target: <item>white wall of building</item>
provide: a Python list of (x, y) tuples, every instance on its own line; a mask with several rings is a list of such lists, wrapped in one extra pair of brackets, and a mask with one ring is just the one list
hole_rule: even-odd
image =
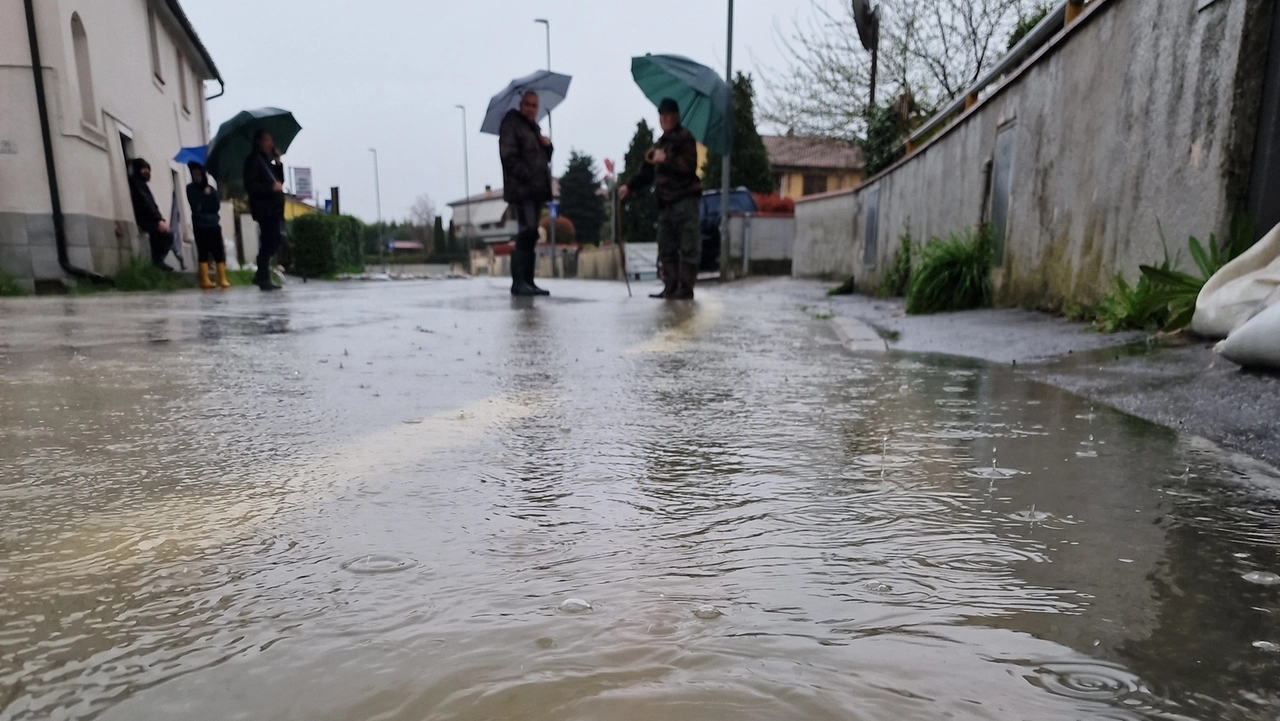
[[(181, 147), (205, 144), (209, 137), (203, 80), (210, 75), (195, 47), (163, 2), (143, 0), (40, 0), (35, 7), (60, 193), (72, 265), (109, 275), (134, 252), (145, 251), (146, 243), (139, 241), (128, 193), (124, 143), (130, 143), (133, 156), (146, 158), (152, 167), (151, 189), (163, 214), (169, 218), (175, 171), (179, 193), (189, 179), (187, 169), (170, 160)], [(57, 262), (48, 185), (22, 0), (0, 0), (0, 267), (21, 279), (54, 280), (64, 276)], [(84, 111), (73, 29), (73, 16), (78, 18), (84, 31), (94, 107)], [(148, 11), (156, 17), (156, 53), (160, 78), (153, 70)], [(183, 197), (184, 239), (191, 240), (189, 215)], [(194, 249), (188, 242), (187, 261), (194, 261)]]

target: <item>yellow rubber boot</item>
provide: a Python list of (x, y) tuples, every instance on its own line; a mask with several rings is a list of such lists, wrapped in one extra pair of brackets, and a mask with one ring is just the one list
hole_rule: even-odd
[(209, 268), (209, 264), (205, 262), (200, 262), (198, 268), (198, 278), (200, 288), (206, 290), (212, 289), (216, 287), (211, 281), (208, 274)]
[(226, 276), (226, 267), (225, 263), (216, 263), (217, 285), (223, 289), (227, 289), (231, 287), (231, 285)]

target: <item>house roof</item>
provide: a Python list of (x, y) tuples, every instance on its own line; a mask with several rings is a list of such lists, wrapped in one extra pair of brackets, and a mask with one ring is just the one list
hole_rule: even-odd
[(788, 136), (762, 136), (771, 165), (777, 169), (794, 168), (844, 170), (861, 170), (865, 167), (862, 149), (841, 139), (806, 136)]
[(176, 20), (201, 57), (213, 79), (221, 83), (223, 80), (209, 52), (200, 39), (190, 21), (177, 0), (165, 0), (165, 4)]
[[(488, 188), (483, 192), (464, 198), (448, 202), (446, 205), (450, 207), (463, 206), (461, 205), (480, 203), (487, 200), (502, 199), (504, 190), (501, 186), (497, 188)], [(560, 189), (559, 180), (553, 177), (553, 194), (558, 196)]]

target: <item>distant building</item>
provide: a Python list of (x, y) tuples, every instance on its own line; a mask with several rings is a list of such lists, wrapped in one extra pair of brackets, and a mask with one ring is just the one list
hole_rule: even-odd
[[(131, 256), (148, 247), (139, 239), (129, 195), (125, 161), (143, 156), (152, 165), (151, 191), (168, 219), (175, 186), (182, 189), (188, 180), (186, 167), (169, 161), (182, 147), (206, 144), (209, 138), (204, 81), (221, 81), (218, 69), (176, 0), (114, 0), (108, 3), (79, 0), (41, 0), (33, 5), (49, 124), (68, 266), (109, 275)], [(52, 200), (24, 4), (16, 0), (0, 1), (0, 189), (0, 267), (27, 285), (59, 286), (68, 273), (59, 259)], [(184, 194), (180, 193), (185, 238), (192, 238)]]
[[(503, 188), (495, 189), (486, 185), (485, 191), (467, 198), (456, 200), (447, 204), (453, 212), (452, 219), (455, 226), (455, 233), (460, 237), (470, 237), (489, 245), (513, 241), (518, 233), (517, 223), (514, 212), (503, 198)], [(553, 194), (559, 195), (559, 179), (553, 179)]]
[(862, 182), (864, 171), (864, 160), (861, 148), (839, 139), (785, 135), (785, 136), (762, 136), (775, 177), (775, 186), (779, 195), (794, 199), (816, 194), (855, 187)]

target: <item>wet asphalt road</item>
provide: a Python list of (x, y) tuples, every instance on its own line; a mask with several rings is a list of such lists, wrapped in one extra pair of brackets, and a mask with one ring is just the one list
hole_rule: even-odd
[(498, 279), (410, 283), (294, 285), (284, 292), (52, 298), (0, 302), (0, 719), (996, 719), (1276, 719), (1280, 708), (1280, 482), (1270, 467), (1088, 402), (997, 365), (902, 353), (858, 356), (841, 348), (810, 285), (754, 283), (706, 288), (694, 304), (628, 299), (621, 285), (551, 280), (552, 299), (512, 300)]

